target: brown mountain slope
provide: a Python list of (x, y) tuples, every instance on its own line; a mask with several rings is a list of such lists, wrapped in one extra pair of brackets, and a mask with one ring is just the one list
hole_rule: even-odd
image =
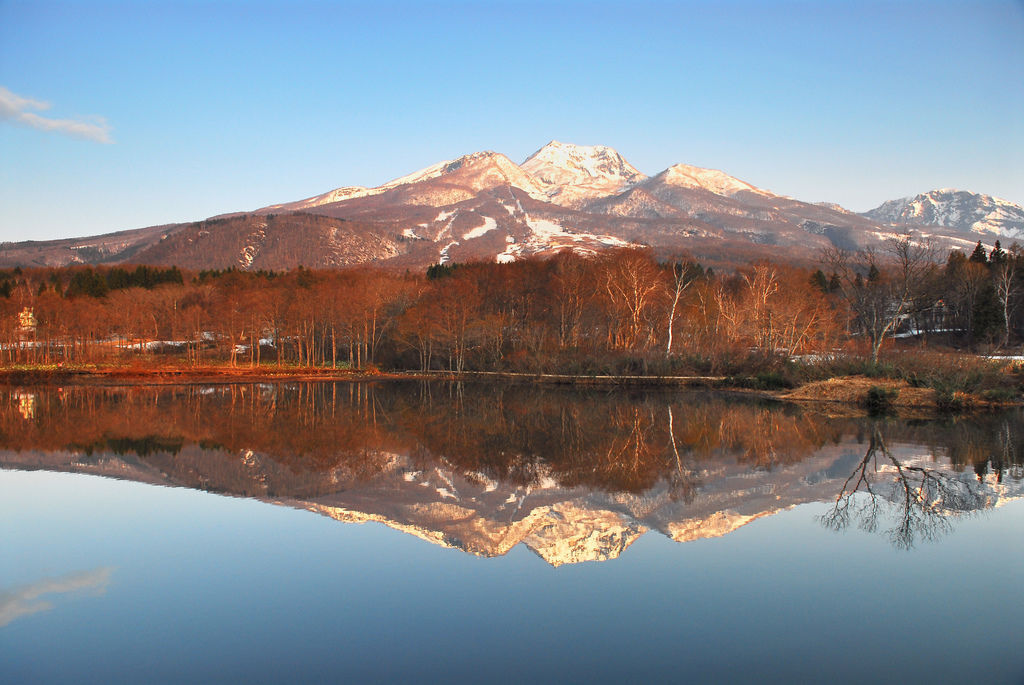
[(128, 261), (137, 253), (188, 224), (169, 224), (117, 232), (98, 236), (42, 241), (8, 242), (0, 243), (0, 268), (46, 266), (60, 266), (77, 263), (103, 264)]
[(223, 219), (214, 219), (187, 225), (156, 243), (133, 254), (130, 261), (141, 263), (178, 266), (191, 269), (208, 269), (234, 267), (245, 269), (285, 269), (301, 265), (313, 268), (327, 268), (367, 262), (398, 255), (407, 249), (394, 226), (388, 224), (353, 221), (302, 213), (278, 215), (247, 215)]

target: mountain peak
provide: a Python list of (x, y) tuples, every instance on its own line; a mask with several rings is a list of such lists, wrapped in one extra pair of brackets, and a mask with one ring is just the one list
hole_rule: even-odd
[(602, 145), (586, 146), (552, 140), (524, 161), (520, 167), (546, 188), (550, 201), (567, 206), (575, 206), (586, 200), (619, 192), (647, 178), (630, 164), (613, 148)]
[(601, 145), (582, 145), (555, 140), (551, 140), (541, 148), (534, 153), (530, 158), (540, 155), (558, 153), (589, 155), (596, 155), (608, 153), (621, 157), (618, 152), (609, 146)]
[(499, 164), (504, 160), (512, 164), (504, 155), (492, 151), (486, 150), (463, 155), (453, 160), (446, 160), (401, 177), (392, 180), (377, 188), (389, 189), (408, 184), (428, 180), (452, 173), (477, 162), (488, 161), (493, 161)]
[(520, 166), (543, 182), (550, 183), (564, 182), (563, 178), (570, 173), (577, 182), (615, 180), (623, 184), (633, 184), (647, 177), (625, 160), (615, 149), (602, 145), (580, 145), (552, 140), (524, 161)]
[(454, 159), (445, 160), (372, 188), (357, 186), (339, 188), (301, 201), (270, 206), (256, 212), (285, 211), (300, 211), (338, 202), (379, 195), (391, 191), (401, 192), (419, 184), (427, 185), (432, 181), (462, 187), (464, 196), (455, 197), (459, 192), (443, 189), (418, 194), (415, 203), (431, 205), (446, 204), (467, 198), (466, 193), (474, 193), (483, 189), (505, 184), (519, 188), (535, 199), (547, 199), (546, 191), (528, 174), (503, 154), (488, 150), (466, 154)]
[(719, 195), (730, 196), (742, 191), (747, 191), (762, 194), (770, 194), (768, 192), (716, 169), (709, 169), (683, 164), (676, 164), (667, 169), (659, 175), (666, 184), (678, 186), (702, 189)]

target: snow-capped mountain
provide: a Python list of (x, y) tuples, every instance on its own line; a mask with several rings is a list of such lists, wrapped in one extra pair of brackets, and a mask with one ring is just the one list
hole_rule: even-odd
[(957, 191), (939, 191), (889, 203), (860, 215), (833, 204), (806, 202), (776, 194), (718, 170), (678, 163), (648, 178), (610, 147), (551, 141), (518, 166), (501, 153), (484, 150), (441, 162), (375, 187), (344, 186), (313, 197), (220, 216), (205, 221), (148, 228), (86, 238), (0, 244), (0, 267), (129, 262), (192, 268), (288, 269), (299, 265), (326, 268), (371, 262), (407, 269), (421, 269), (431, 264), (475, 260), (511, 261), (569, 250), (585, 253), (626, 246), (646, 246), (662, 259), (685, 252), (710, 265), (728, 266), (764, 257), (814, 265), (824, 247), (851, 249), (884, 245), (885, 241), (916, 226), (944, 248), (970, 249), (978, 239), (1024, 236), (1024, 208), (996, 198)]
[(744, 199), (755, 199), (759, 204), (763, 198), (781, 197), (717, 170), (707, 169), (678, 163), (650, 178), (645, 179), (619, 194), (599, 197), (586, 205), (587, 210), (610, 214), (650, 218), (680, 217), (715, 214), (743, 215), (748, 212), (743, 206)]
[(275, 213), (285, 211), (301, 211), (339, 202), (393, 192), (401, 203), (434, 206), (444, 206), (472, 198), (479, 192), (501, 186), (517, 187), (536, 199), (547, 199), (547, 191), (505, 155), (491, 151), (482, 151), (443, 161), (373, 188), (357, 186), (343, 187), (300, 201), (269, 206), (256, 212), (261, 213)]
[(601, 145), (587, 146), (551, 141), (524, 161), (521, 168), (533, 177), (544, 189), (546, 197), (550, 202), (567, 207), (577, 207), (586, 200), (618, 193), (643, 180), (647, 177), (630, 164), (614, 149)]
[(677, 187), (703, 189), (718, 195), (731, 197), (743, 191), (767, 195), (772, 194), (718, 170), (702, 168), (684, 164), (675, 164), (658, 175), (662, 184)]
[(911, 225), (940, 226), (968, 233), (976, 233), (983, 239), (988, 236), (1018, 238), (1024, 236), (1024, 207), (1008, 201), (987, 195), (954, 189), (940, 189), (910, 197), (889, 201), (870, 211), (863, 213), (865, 217), (882, 223)]
[(740, 240), (758, 245), (792, 247), (794, 252), (817, 251), (824, 247), (835, 246), (854, 249), (895, 235), (896, 231), (882, 228), (872, 221), (836, 206), (807, 203), (771, 192), (717, 170), (677, 164), (617, 195), (596, 199), (583, 206), (589, 212), (633, 218), (685, 221), (692, 226), (699, 222), (704, 226), (702, 236)]

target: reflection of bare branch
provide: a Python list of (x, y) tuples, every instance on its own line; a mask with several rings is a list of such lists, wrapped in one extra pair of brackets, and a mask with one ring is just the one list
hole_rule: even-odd
[(942, 483), (938, 474), (918, 467), (904, 467), (895, 459), (888, 455), (895, 467), (898, 475), (894, 494), (898, 495), (901, 515), (898, 523), (889, 533), (895, 547), (907, 549), (913, 548), (915, 534), (927, 541), (933, 540), (950, 530), (951, 526), (947, 520), (941, 497)]
[[(841, 531), (848, 527), (852, 519), (859, 520), (861, 529), (873, 531), (877, 520), (877, 506), (875, 494), (871, 488), (871, 483), (867, 476), (867, 468), (875, 459), (877, 451), (884, 448), (879, 431), (875, 428), (869, 441), (869, 447), (864, 457), (844, 483), (838, 495), (832, 511), (821, 519), (824, 526), (832, 530)], [(870, 496), (867, 505), (858, 508), (852, 496), (862, 489)]]
[[(876, 532), (885, 513), (890, 513), (897, 522), (887, 532), (896, 548), (911, 549), (917, 540), (931, 541), (952, 530), (948, 518), (987, 507), (987, 496), (972, 483), (938, 470), (903, 464), (890, 453), (882, 436), (879, 423), (874, 423), (866, 454), (843, 484), (831, 511), (821, 517), (820, 521), (827, 528), (838, 531), (845, 530), (854, 520), (863, 531)], [(885, 484), (879, 482), (880, 462), (893, 466), (893, 482)], [(856, 499), (858, 492), (867, 497)]]
[(612, 415), (611, 421), (618, 428), (613, 439), (609, 440), (607, 449), (604, 456), (599, 462), (599, 468), (611, 478), (623, 475), (630, 480), (641, 476), (646, 471), (652, 452), (649, 443), (654, 420), (649, 411), (647, 416), (638, 405)]

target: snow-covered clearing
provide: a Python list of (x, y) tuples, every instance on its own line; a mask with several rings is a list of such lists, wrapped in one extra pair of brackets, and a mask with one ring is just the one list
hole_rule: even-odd
[(497, 224), (496, 220), (490, 217), (482, 217), (484, 222), (482, 226), (475, 227), (463, 235), (463, 239), (467, 240), (481, 237), (491, 231), (497, 229)]
[(596, 254), (596, 244), (605, 247), (626, 247), (631, 243), (612, 236), (572, 231), (553, 221), (544, 219), (526, 219), (532, 235), (523, 243), (518, 243), (510, 236), (506, 238), (508, 244), (505, 250), (496, 256), (497, 263), (510, 263), (526, 254), (555, 249), (569, 248), (578, 253), (585, 254)]
[(450, 261), (450, 257), (449, 252), (450, 248), (456, 245), (460, 245), (458, 241), (452, 241), (443, 248), (440, 253), (439, 264), (444, 264)]

